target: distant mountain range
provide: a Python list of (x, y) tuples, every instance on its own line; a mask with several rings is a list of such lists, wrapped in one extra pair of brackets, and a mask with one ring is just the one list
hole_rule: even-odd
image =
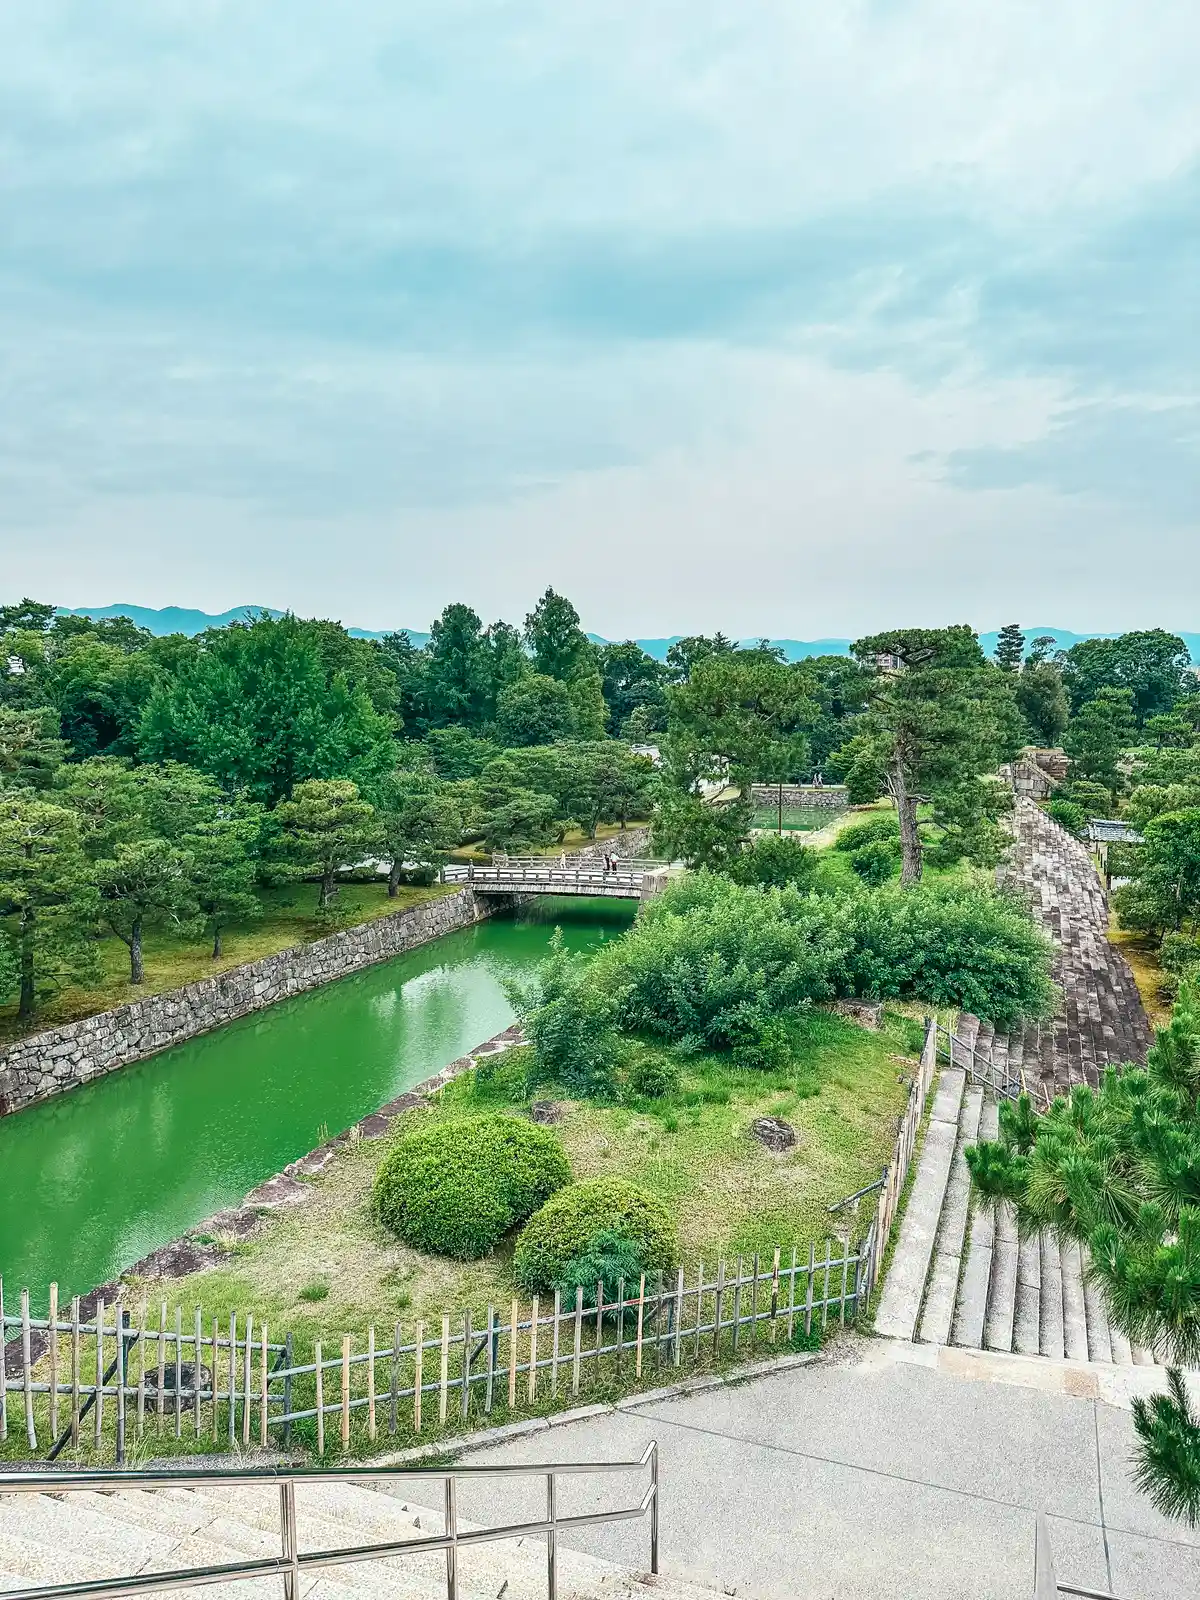
[[(156, 635), (181, 633), (192, 636), (211, 628), (222, 627), (264, 611), (275, 618), (284, 614), (272, 607), (240, 606), (216, 615), (177, 606), (158, 608), (116, 604), (102, 607), (62, 608), (65, 613), (98, 619), (125, 616)], [(787, 660), (792, 661), (823, 655), (848, 655), (852, 641), (848, 638), (824, 638), (812, 641), (773, 639), (770, 644), (782, 649)], [(1051, 636), (1059, 648), (1068, 648), (1084, 639), (1119, 637), (1119, 633), (1077, 632), (1054, 627), (1029, 626), (1023, 630), (1028, 642), (1040, 636)], [(685, 636), (675, 635), (662, 638), (644, 638), (634, 641), (655, 659), (664, 660), (670, 646)], [(1179, 632), (1195, 663), (1200, 663), (1200, 632)], [(347, 631), (356, 638), (382, 639), (389, 630), (374, 631), (350, 627)], [(980, 644), (989, 655), (995, 650), (998, 631), (980, 633)], [(415, 645), (425, 645), (430, 634), (408, 628), (409, 636)], [(595, 643), (606, 643), (604, 637), (594, 633), (588, 635)], [(744, 639), (742, 645), (756, 644), (758, 639)]]

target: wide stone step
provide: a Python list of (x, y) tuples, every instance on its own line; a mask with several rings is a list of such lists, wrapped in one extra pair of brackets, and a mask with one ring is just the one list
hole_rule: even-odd
[(963, 1096), (955, 1151), (936, 1242), (934, 1260), (920, 1326), (921, 1341), (943, 1345), (949, 1343), (970, 1215), (971, 1185), (964, 1154), (964, 1147), (977, 1141), (983, 1102), (983, 1089), (976, 1085), (967, 1085)]
[(966, 1081), (963, 1070), (949, 1067), (940, 1074), (916, 1174), (903, 1217), (898, 1244), (885, 1283), (876, 1318), (876, 1331), (883, 1335), (911, 1341), (915, 1336), (957, 1142), (959, 1113)]
[[(967, 1257), (961, 1279), (951, 1336), (953, 1344), (978, 1349), (983, 1347), (995, 1238), (995, 1216), (993, 1207), (975, 1208), (971, 1218)], [(981, 1141), (995, 1140), (998, 1133), (998, 1110), (993, 1099), (984, 1100), (980, 1118), (979, 1137)]]
[(1042, 1243), (1038, 1235), (1029, 1235), (1019, 1240), (1017, 1281), (1013, 1333), (1013, 1348), (1020, 1354), (1039, 1355), (1041, 1350)]
[(995, 1208), (995, 1234), (983, 1344), (990, 1350), (1012, 1352), (1019, 1265), (1019, 1244), (1015, 1214), (1011, 1205), (1000, 1201)]

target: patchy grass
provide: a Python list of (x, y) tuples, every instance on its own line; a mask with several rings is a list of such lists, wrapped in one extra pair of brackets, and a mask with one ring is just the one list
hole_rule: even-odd
[(1109, 938), (1125, 958), (1131, 968), (1141, 999), (1153, 1027), (1165, 1026), (1169, 1020), (1172, 1005), (1161, 989), (1165, 975), (1159, 962), (1157, 941), (1139, 932), (1122, 927), (1117, 914), (1110, 909)]
[[(626, 828), (622, 829), (618, 823), (603, 823), (598, 826), (594, 840), (581, 828), (574, 828), (566, 834), (563, 841), (543, 846), (525, 846), (516, 854), (547, 857), (556, 856), (564, 850), (570, 853), (586, 848), (591, 845), (620, 837), (623, 832), (648, 826), (650, 818), (631, 818), (627, 820)], [(481, 841), (473, 844), (462, 846), (452, 852), (452, 860), (478, 863), (490, 860), (490, 854)]]
[[(830, 1232), (828, 1206), (877, 1177), (890, 1156), (898, 1116), (904, 1105), (920, 1029), (911, 1019), (891, 1012), (882, 1031), (871, 1033), (834, 1016), (814, 1012), (798, 1029), (795, 1060), (785, 1072), (738, 1070), (722, 1055), (687, 1060), (680, 1093), (662, 1101), (613, 1104), (571, 1101), (558, 1130), (577, 1178), (614, 1174), (641, 1184), (664, 1201), (678, 1224), (684, 1267), (785, 1247), (823, 1242)], [(346, 1145), (318, 1179), (305, 1206), (268, 1216), (253, 1237), (230, 1245), (222, 1265), (171, 1284), (147, 1286), (151, 1298), (204, 1306), (206, 1317), (249, 1312), (306, 1342), (416, 1318), (435, 1323), (442, 1313), (484, 1315), (488, 1304), (507, 1305), (513, 1293), (510, 1239), (482, 1261), (465, 1263), (423, 1255), (388, 1235), (372, 1216), (369, 1190), (387, 1144), (362, 1140)], [(512, 1052), (482, 1078), (478, 1072), (459, 1078), (417, 1115), (436, 1120), (480, 1109), (527, 1110), (519, 1052)], [(798, 1131), (797, 1149), (780, 1156), (766, 1151), (748, 1132), (759, 1115), (784, 1116)], [(316, 1285), (329, 1287), (324, 1300), (313, 1297)]]
[[(782, 810), (782, 826), (784, 831), (809, 832), (818, 832), (824, 829), (830, 818), (830, 810), (812, 808), (791, 807), (785, 805)], [(759, 805), (754, 812), (753, 828), (777, 832), (780, 825), (780, 812), (777, 806)]]
[[(149, 928), (144, 943), (146, 982), (137, 986), (130, 985), (128, 948), (112, 935), (97, 939), (104, 975), (95, 987), (68, 987), (43, 1004), (29, 1024), (17, 1024), (15, 1005), (0, 1008), (0, 1043), (193, 982), (323, 936), (334, 929), (315, 920), (317, 890), (314, 884), (303, 883), (265, 889), (261, 894), (265, 913), (259, 920), (231, 925), (223, 937), (223, 955), (212, 961), (209, 942), (180, 938), (166, 929)], [(359, 924), (455, 891), (459, 886), (401, 887), (396, 898), (388, 899), (385, 880), (343, 883), (338, 896), (338, 928)]]

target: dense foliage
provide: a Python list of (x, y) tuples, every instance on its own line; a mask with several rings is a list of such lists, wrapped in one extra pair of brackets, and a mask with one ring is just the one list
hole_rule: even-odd
[(606, 1177), (575, 1183), (555, 1194), (528, 1222), (517, 1240), (513, 1263), (516, 1280), (528, 1293), (562, 1290), (573, 1299), (577, 1284), (585, 1290), (585, 1297), (593, 1298), (597, 1281), (604, 1283), (605, 1299), (615, 1298), (619, 1276), (635, 1286), (639, 1274), (670, 1270), (678, 1256), (675, 1227), (663, 1203), (624, 1179)]
[(390, 1231), (418, 1250), (461, 1259), (482, 1257), (507, 1233), (571, 1180), (570, 1166), (558, 1138), (550, 1131), (513, 1116), (490, 1114), (422, 1125), (402, 1133), (376, 1173), (373, 1196), (377, 1217)]
[(776, 1017), (812, 1002), (842, 996), (913, 998), (932, 1004), (962, 1006), (1006, 1027), (1020, 1015), (1045, 1015), (1053, 1006), (1049, 945), (1022, 908), (989, 890), (933, 882), (903, 893), (897, 886), (829, 894), (741, 886), (717, 874), (698, 873), (670, 887), (622, 938), (604, 949), (589, 968), (588, 983), (615, 1002), (622, 1027), (676, 1041), (691, 1038), (717, 1048), (755, 1044)]
[[(1173, 1368), (1200, 1364), (1200, 994), (1185, 987), (1167, 1028), (1159, 1029), (1145, 1066), (1108, 1070), (1098, 1091), (1080, 1085), (1041, 1118), (1034, 1115), (1027, 1099), (1000, 1107), (1000, 1139), (967, 1149), (967, 1158), (977, 1192), (987, 1200), (1014, 1203), (1022, 1231), (1052, 1231), (1063, 1239), (1076, 1239), (1091, 1251), (1093, 1280), (1103, 1289), (1111, 1321), (1133, 1342), (1158, 1351)], [(1200, 1523), (1200, 1423), (1177, 1376), (1168, 1394), (1134, 1401), (1139, 1480), (1164, 1513)]]

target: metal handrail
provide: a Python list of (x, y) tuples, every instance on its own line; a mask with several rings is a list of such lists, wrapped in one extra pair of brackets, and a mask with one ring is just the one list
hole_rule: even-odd
[[(302, 1572), (415, 1553), (446, 1552), (446, 1600), (457, 1600), (457, 1549), (539, 1534), (546, 1536), (548, 1600), (557, 1600), (557, 1538), (559, 1530), (650, 1518), (650, 1573), (659, 1572), (659, 1474), (657, 1442), (649, 1441), (640, 1459), (627, 1461), (468, 1465), (446, 1469), (414, 1467), (291, 1468), (274, 1466), (209, 1470), (35, 1471), (0, 1473), (0, 1493), (69, 1493), (73, 1491), (105, 1492), (275, 1482), (280, 1490), (281, 1556), (175, 1570), (37, 1586), (5, 1591), (4, 1600), (107, 1600), (254, 1577), (281, 1576), (286, 1600), (299, 1600), (299, 1577)], [(323, 1482), (373, 1483), (405, 1479), (441, 1481), (444, 1487), (445, 1531), (412, 1539), (348, 1546), (333, 1550), (301, 1552), (298, 1547), (295, 1486)], [(547, 1515), (530, 1521), (460, 1531), (457, 1514), (458, 1480), (517, 1476), (545, 1478)], [(557, 1511), (557, 1477), (639, 1470), (648, 1466), (651, 1480), (638, 1505), (562, 1517)]]
[[(961, 1039), (940, 1021), (937, 1025), (938, 1034), (945, 1037), (947, 1045), (946, 1053), (951, 1065), (962, 1065), (971, 1076), (1005, 1098), (1017, 1101), (1022, 1093), (1034, 1095), (1023, 1067), (1014, 1072), (1002, 1073), (992, 1058), (981, 1054), (974, 1046)], [(970, 1059), (960, 1060), (957, 1056), (964, 1056)], [(1037, 1094), (1035, 1098), (1043, 1099), (1043, 1094)]]

